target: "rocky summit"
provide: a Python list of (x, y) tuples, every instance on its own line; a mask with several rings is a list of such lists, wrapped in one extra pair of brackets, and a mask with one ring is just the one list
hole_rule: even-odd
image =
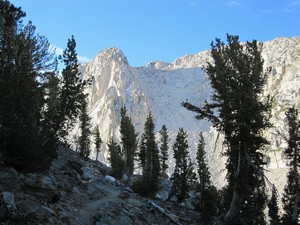
[(145, 224), (153, 225), (168, 224), (197, 224), (201, 215), (196, 211), (171, 202), (165, 202), (159, 199), (145, 199), (134, 193), (130, 187), (130, 180), (119, 181), (110, 176), (110, 168), (97, 161), (81, 158), (78, 154), (67, 148), (59, 147), (58, 157), (53, 162), (49, 170), (41, 174), (33, 173), (21, 174), (11, 168), (0, 168), (0, 224), (18, 224), (22, 225), (43, 224), (49, 224), (57, 225), (61, 224), (84, 225), (101, 225), (124, 224), (128, 225)]
[[(205, 99), (209, 100), (211, 95), (211, 86), (204, 69), (208, 62), (213, 62), (209, 51), (200, 52), (196, 54), (183, 56), (170, 63), (158, 61), (152, 62), (145, 66), (137, 67), (132, 67), (121, 50), (117, 48), (108, 48), (97, 55), (91, 62), (84, 65), (81, 69), (82, 75), (87, 78), (93, 77), (93, 83), (88, 90), (89, 96), (89, 112), (93, 126), (99, 126), (103, 145), (103, 155), (100, 159), (104, 161), (107, 157), (107, 141), (112, 137), (120, 141), (120, 108), (125, 105), (137, 131), (141, 134), (147, 114), (151, 111), (156, 126), (155, 131), (159, 139), (159, 131), (164, 123), (167, 127), (171, 138), (170, 146), (172, 146), (179, 128), (183, 127), (188, 133), (188, 137), (191, 156), (194, 160), (199, 133), (203, 132), (206, 144), (205, 148), (213, 182), (218, 187), (224, 186), (225, 176), (224, 167), (226, 160), (222, 155), (224, 146), (222, 136), (205, 120), (198, 121), (194, 118), (195, 114), (182, 107), (181, 103), (187, 100), (195, 105), (202, 105)], [(264, 151), (266, 163), (266, 174), (272, 183), (276, 184), (281, 194), (286, 178), (286, 162), (283, 151), (286, 146), (287, 129), (285, 113), (288, 108), (292, 106), (299, 108), (300, 97), (299, 93), (300, 67), (300, 37), (292, 37), (288, 38), (282, 37), (263, 43), (262, 53), (265, 71), (270, 73), (262, 99), (272, 98), (272, 108), (270, 120), (274, 124), (272, 128), (265, 132), (266, 138), (270, 143)], [(174, 163), (172, 149), (169, 151), (169, 174), (172, 173)], [(79, 134), (79, 125), (77, 125), (70, 137)], [(92, 152), (92, 159), (96, 152)]]

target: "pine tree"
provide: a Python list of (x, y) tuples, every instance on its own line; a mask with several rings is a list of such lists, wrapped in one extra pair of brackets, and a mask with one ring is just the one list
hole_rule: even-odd
[(159, 153), (156, 141), (155, 140), (155, 135), (154, 131), (155, 127), (152, 116), (151, 111), (146, 119), (144, 127), (144, 132), (142, 136), (140, 148), (141, 152), (139, 154), (139, 159), (142, 166), (142, 181), (144, 188), (142, 195), (153, 195), (157, 190), (158, 192), (159, 182), (160, 172)]
[(194, 174), (193, 172), (194, 168), (189, 156), (188, 148), (189, 148), (187, 137), (188, 137), (187, 132), (184, 131), (183, 128), (180, 128), (176, 138), (176, 141), (173, 146), (174, 155), (175, 163), (175, 168), (171, 178), (173, 181), (172, 189), (168, 199), (170, 199), (174, 194), (176, 197), (178, 202), (181, 202), (185, 200), (187, 196), (189, 190), (191, 186), (194, 182)]
[[(224, 134), (227, 148), (225, 154), (228, 158), (226, 166), (228, 184), (227, 188), (231, 201), (227, 203), (229, 208), (224, 218), (226, 224), (234, 224), (240, 221), (249, 219), (247, 213), (253, 205), (246, 203), (255, 202), (256, 198), (261, 200), (263, 190), (265, 185), (264, 181), (263, 164), (263, 156), (260, 150), (268, 143), (263, 136), (263, 130), (270, 126), (267, 116), (269, 112), (270, 106), (269, 102), (263, 103), (260, 99), (268, 75), (263, 73), (263, 60), (261, 56), (261, 45), (255, 41), (240, 44), (238, 36), (227, 35), (227, 46), (220, 39), (216, 39), (216, 42), (211, 44), (212, 48), (211, 53), (215, 63), (209, 63), (206, 72), (210, 80), (213, 91), (211, 103), (205, 101), (203, 107), (198, 107), (187, 102), (181, 104), (188, 109), (197, 113), (196, 119), (207, 119), (212, 122), (214, 127)], [(260, 207), (257, 212), (263, 214), (260, 209), (266, 205), (266, 199), (260, 202)], [(261, 216), (252, 218), (260, 220)]]
[(142, 174), (145, 174), (146, 172), (146, 159), (147, 143), (147, 139), (146, 135), (142, 135), (139, 147), (138, 158), (139, 167), (141, 168), (142, 172)]
[(199, 191), (201, 192), (210, 186), (211, 186), (210, 175), (210, 173), (208, 169), (205, 154), (206, 156), (205, 149), (205, 145), (204, 138), (202, 133), (200, 133), (199, 141), (197, 149), (197, 155), (196, 155), (198, 170), (198, 176), (200, 185), (199, 186)]
[(169, 148), (168, 144), (170, 140), (168, 133), (167, 127), (164, 125), (163, 125), (160, 131), (160, 135), (161, 135), (160, 139), (161, 147), (160, 145), (160, 150), (161, 168), (161, 172), (162, 176), (167, 177), (168, 177), (167, 173), (168, 165), (168, 156), (169, 158), (168, 152)]
[[(251, 193), (254, 196), (248, 196), (247, 201), (243, 206), (241, 210), (241, 214), (243, 219), (241, 219), (241, 222), (245, 224), (250, 224), (257, 225), (266, 224), (265, 211), (267, 204), (267, 199), (268, 197), (266, 193), (267, 193), (266, 186), (265, 188), (264, 180), (259, 181), (264, 185), (257, 185), (252, 188)], [(253, 181), (257, 182), (256, 180)], [(263, 179), (265, 178), (260, 178)]]
[(81, 133), (79, 137), (79, 154), (83, 157), (88, 158), (90, 154), (90, 145), (91, 127), (90, 118), (87, 112), (87, 102), (84, 98), (84, 100), (82, 100), (79, 118), (80, 129)]
[(286, 114), (288, 122), (289, 133), (288, 146), (285, 150), (286, 157), (289, 161), (290, 165), (290, 169), (287, 176), (287, 183), (284, 189), (283, 197), (282, 202), (283, 200), (283, 206), (284, 212), (282, 218), (284, 225), (294, 225), (299, 224), (300, 200), (300, 183), (299, 181), (300, 177), (299, 173), (300, 163), (300, 122), (298, 118), (298, 111), (294, 108), (290, 108)]
[(297, 180), (296, 175), (292, 169), (288, 172), (287, 179), (287, 183), (284, 189), (283, 198), (282, 196), (283, 207), (282, 224), (285, 225), (298, 225), (299, 223), (299, 216), (297, 217), (292, 216), (294, 215), (299, 215), (299, 201), (298, 203), (296, 202), (297, 198), (299, 198), (296, 193), (299, 186), (297, 188), (297, 182), (294, 180)]
[[(45, 91), (45, 105), (43, 110), (42, 111), (42, 122), (45, 135), (49, 137), (53, 137), (52, 139), (56, 140), (58, 139), (56, 131), (56, 127), (60, 117), (59, 113), (60, 102), (58, 97), (60, 93), (60, 89), (59, 85), (60, 81), (56, 73), (54, 72), (48, 72), (50, 73), (46, 73), (46, 77), (47, 81), (44, 86)], [(47, 144), (50, 140), (44, 142)]]
[(91, 83), (90, 79), (86, 80), (82, 80), (78, 69), (79, 65), (76, 50), (76, 42), (73, 35), (70, 40), (68, 38), (67, 47), (63, 52), (63, 54), (58, 58), (63, 62), (65, 66), (62, 72), (61, 92), (59, 97), (60, 99), (60, 109), (59, 107), (61, 117), (57, 124), (56, 130), (59, 132), (59, 136), (64, 140), (67, 135), (69, 130), (74, 124), (78, 118), (82, 106), (81, 106), (84, 102), (85, 96), (84, 91), (87, 86)]
[(198, 177), (199, 183), (197, 188), (201, 195), (199, 202), (197, 206), (202, 214), (201, 215), (201, 219), (204, 224), (211, 224), (213, 216), (215, 216), (218, 210), (219, 204), (219, 198), (217, 189), (211, 184), (211, 179), (209, 170), (207, 164), (206, 160), (205, 145), (204, 138), (202, 133), (200, 133), (199, 138), (199, 142), (198, 142), (196, 158), (197, 162), (197, 167)]
[(124, 170), (124, 162), (123, 160), (120, 146), (111, 138), (109, 142), (108, 143), (108, 148), (110, 155), (109, 159), (111, 164), (112, 170), (112, 175), (118, 179), (122, 177)]
[(96, 162), (98, 159), (98, 154), (99, 156), (101, 146), (103, 142), (100, 136), (99, 126), (96, 126), (94, 129), (93, 136), (94, 134), (94, 143), (96, 151)]
[(122, 150), (124, 159), (125, 167), (125, 171), (128, 175), (132, 175), (134, 171), (134, 159), (136, 154), (137, 148), (137, 138), (138, 134), (135, 131), (134, 125), (132, 123), (131, 119), (127, 114), (127, 110), (125, 104), (121, 109), (121, 124), (120, 129), (122, 145)]
[(268, 209), (269, 209), (268, 213), (270, 220), (270, 225), (280, 225), (281, 223), (279, 215), (278, 198), (277, 190), (276, 189), (274, 184), (272, 187), (272, 191), (270, 200), (268, 202)]
[(41, 113), (44, 103), (43, 83), (45, 71), (50, 71), (54, 69), (53, 54), (50, 53), (49, 48), (50, 44), (45, 37), (36, 34), (36, 27), (30, 22), (24, 26), (22, 20), (26, 15), (21, 9), (16, 7), (8, 1), (0, 1), (0, 102), (0, 153), (1, 157), (5, 163), (18, 169), (31, 171), (43, 169), (50, 163), (55, 154), (55, 149), (53, 145), (49, 143), (45, 146), (45, 137), (41, 121), (42, 114)]

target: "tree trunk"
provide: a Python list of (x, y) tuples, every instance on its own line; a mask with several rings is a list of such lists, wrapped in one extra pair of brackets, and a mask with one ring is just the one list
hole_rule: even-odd
[[(297, 191), (294, 204), (293, 208), (292, 219), (293, 222), (296, 222), (298, 221), (299, 212), (298, 212), (299, 196), (299, 191)], [(298, 223), (294, 223), (296, 224)]]
[(97, 148), (96, 153), (96, 161), (98, 161), (98, 156), (99, 150)]
[(230, 207), (224, 218), (225, 224), (230, 225), (230, 224), (234, 224), (234, 222), (239, 216), (239, 215), (242, 205), (244, 198), (243, 190), (238, 186), (236, 185), (233, 192), (233, 195)]
[[(249, 163), (246, 156), (246, 147), (245, 143), (241, 143), (238, 148), (240, 148), (239, 156), (237, 164), (237, 168), (235, 176), (235, 182), (232, 199), (231, 202), (230, 207), (224, 218), (225, 224), (230, 225), (234, 224), (238, 218), (242, 207), (245, 196), (246, 189), (248, 185), (247, 179), (249, 170)], [(241, 146), (243, 146), (243, 148), (240, 147)]]

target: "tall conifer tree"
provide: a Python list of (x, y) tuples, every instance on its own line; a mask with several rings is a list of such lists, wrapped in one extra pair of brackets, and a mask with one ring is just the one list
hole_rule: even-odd
[(61, 117), (58, 121), (56, 130), (59, 132), (59, 136), (64, 139), (67, 135), (69, 129), (73, 127), (74, 124), (78, 118), (86, 97), (84, 93), (85, 88), (91, 83), (91, 79), (83, 80), (81, 79), (79, 71), (79, 67), (76, 49), (76, 42), (73, 34), (70, 40), (68, 38), (67, 47), (63, 52), (59, 59), (64, 63), (65, 67), (62, 72), (61, 93), (59, 97), (60, 99), (60, 109), (59, 107)]
[(282, 202), (283, 200), (283, 207), (284, 211), (282, 219), (284, 225), (294, 225), (299, 224), (300, 200), (300, 176), (299, 172), (300, 168), (300, 122), (298, 118), (298, 111), (294, 108), (290, 108), (286, 114), (288, 122), (289, 134), (288, 142), (288, 146), (285, 151), (285, 155), (289, 161), (290, 167), (287, 177), (287, 183), (284, 189), (283, 197)]
[(268, 213), (269, 217), (270, 225), (280, 225), (281, 223), (281, 221), (279, 215), (278, 197), (277, 191), (275, 187), (275, 185), (272, 186), (271, 197), (268, 202)]
[(212, 221), (213, 216), (215, 216), (218, 210), (219, 204), (218, 194), (217, 190), (211, 183), (211, 176), (207, 165), (204, 138), (202, 133), (200, 133), (199, 138), (199, 142), (198, 142), (196, 158), (197, 162), (197, 168), (199, 183), (197, 188), (200, 193), (200, 200), (197, 206), (198, 206), (201, 213), (202, 213), (201, 218), (204, 224), (213, 224)]
[(138, 135), (135, 130), (134, 126), (130, 117), (128, 116), (126, 106), (124, 105), (121, 109), (121, 124), (120, 129), (122, 145), (122, 150), (124, 159), (125, 167), (125, 171), (128, 175), (132, 175), (134, 171), (134, 159), (136, 154), (137, 148), (137, 137)]
[(155, 135), (154, 131), (155, 127), (152, 116), (151, 111), (147, 116), (144, 128), (144, 132), (142, 135), (140, 148), (141, 152), (139, 153), (140, 161), (142, 168), (142, 179), (144, 186), (144, 195), (151, 195), (158, 191), (159, 180), (160, 174), (160, 170), (159, 153), (156, 141), (155, 140)]
[(94, 143), (96, 151), (96, 160), (98, 160), (98, 156), (100, 152), (101, 146), (103, 142), (100, 136), (99, 126), (96, 126), (94, 129), (93, 133), (94, 139)]
[[(60, 83), (60, 79), (58, 77), (55, 72), (50, 72), (46, 74), (47, 83), (44, 85), (45, 91), (45, 105), (43, 110), (42, 111), (42, 119), (43, 129), (46, 129), (47, 131), (45, 135), (54, 137), (54, 140), (57, 140), (57, 136), (56, 129), (58, 121), (59, 121), (60, 115), (59, 116), (60, 111), (58, 110), (60, 106), (60, 102), (58, 97), (61, 91), (59, 83)], [(48, 144), (48, 141), (45, 141), (45, 144)]]
[(113, 138), (112, 137), (108, 143), (108, 149), (110, 154), (109, 159), (111, 164), (112, 170), (112, 175), (118, 179), (122, 177), (124, 170), (124, 160), (123, 160), (120, 146), (115, 142)]
[[(263, 73), (263, 60), (261, 56), (261, 45), (255, 41), (240, 44), (238, 36), (227, 35), (227, 45), (218, 38), (212, 45), (211, 53), (214, 63), (209, 63), (206, 72), (210, 80), (213, 91), (211, 103), (205, 101), (203, 107), (198, 107), (188, 102), (184, 102), (183, 106), (192, 111), (198, 113), (196, 119), (202, 119), (206, 118), (212, 122), (214, 127), (224, 134), (227, 148), (225, 154), (228, 158), (226, 166), (227, 170), (228, 190), (227, 194), (231, 200), (227, 207), (229, 207), (224, 219), (226, 224), (235, 224), (245, 220), (249, 224), (261, 224), (266, 221), (261, 221), (263, 214), (262, 209), (266, 204), (266, 199), (263, 195), (265, 183), (263, 169), (263, 156), (260, 150), (268, 143), (263, 136), (263, 130), (270, 126), (268, 119), (270, 104), (259, 100), (266, 82), (267, 74)], [(256, 210), (255, 215), (250, 217), (247, 213), (252, 210)], [(253, 208), (255, 202), (259, 202), (259, 208)], [(260, 213), (259, 217), (256, 213)]]
[(197, 163), (197, 169), (199, 181), (200, 185), (199, 186), (200, 192), (207, 188), (211, 185), (210, 176), (210, 172), (209, 172), (207, 164), (205, 154), (206, 156), (205, 149), (205, 145), (204, 138), (202, 133), (200, 133), (199, 137), (199, 141), (197, 149), (197, 153), (196, 157)]
[(41, 113), (44, 103), (43, 83), (45, 71), (50, 71), (54, 69), (53, 55), (49, 50), (50, 45), (46, 38), (37, 34), (35, 26), (30, 22), (24, 26), (22, 20), (26, 15), (21, 9), (16, 7), (8, 1), (0, 1), (0, 102), (0, 152), (3, 158), (4, 162), (19, 169), (26, 170), (35, 170), (45, 168), (54, 156), (54, 146), (49, 143), (45, 146), (45, 142), (48, 137), (44, 135), (44, 130), (41, 121)]
[(146, 135), (142, 135), (139, 147), (138, 158), (139, 167), (141, 168), (142, 172), (142, 174), (145, 174), (146, 172), (146, 159), (147, 143), (147, 139)]
[(168, 165), (168, 160), (169, 154), (168, 156), (169, 146), (168, 146), (170, 139), (168, 133), (167, 127), (164, 125), (163, 125), (160, 131), (160, 136), (161, 134), (160, 141), (160, 150), (161, 168), (161, 172), (162, 176), (168, 177), (167, 173)]
[(87, 112), (87, 103), (86, 99), (83, 99), (81, 105), (80, 114), (79, 114), (80, 134), (78, 143), (79, 145), (79, 154), (84, 157), (87, 158), (89, 157), (90, 153), (90, 145), (91, 127), (90, 118)]
[(188, 149), (189, 147), (187, 139), (188, 136), (186, 131), (183, 130), (183, 128), (180, 128), (176, 138), (176, 141), (173, 146), (174, 155), (175, 163), (175, 168), (171, 178), (173, 181), (172, 189), (170, 194), (169, 197), (170, 199), (174, 194), (176, 197), (178, 202), (181, 202), (185, 200), (189, 191), (191, 186), (194, 182), (195, 177), (193, 172), (194, 168), (191, 162)]

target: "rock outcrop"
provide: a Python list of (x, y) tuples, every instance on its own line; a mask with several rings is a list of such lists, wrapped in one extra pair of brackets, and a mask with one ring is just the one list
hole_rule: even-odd
[(174, 204), (170, 202), (168, 203), (156, 199), (152, 200), (143, 198), (136, 194), (128, 187), (123, 183), (108, 176), (110, 173), (110, 168), (99, 162), (82, 158), (76, 153), (69, 149), (61, 147), (59, 150), (58, 158), (54, 160), (49, 170), (41, 174), (30, 173), (26, 174), (19, 173), (11, 168), (0, 168), (0, 224), (9, 224), (30, 225), (34, 224), (61, 225), (71, 224), (72, 225), (108, 225), (119, 224), (134, 225), (139, 224), (143, 225), (176, 224), (196, 224), (199, 219), (199, 213), (195, 211)]

